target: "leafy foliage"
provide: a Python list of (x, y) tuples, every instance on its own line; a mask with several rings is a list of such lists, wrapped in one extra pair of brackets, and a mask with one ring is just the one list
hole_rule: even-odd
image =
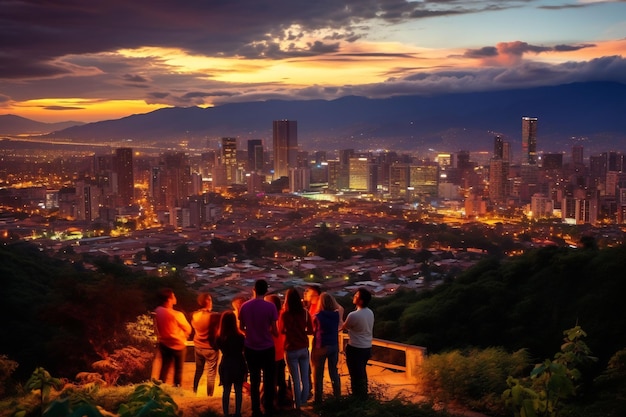
[(106, 383), (110, 385), (116, 385), (121, 376), (130, 376), (146, 368), (149, 362), (152, 358), (152, 354), (140, 350), (131, 346), (127, 346), (116, 350), (112, 353), (106, 356), (101, 360), (93, 363), (93, 368), (102, 374)]
[(390, 400), (384, 400), (375, 395), (365, 400), (356, 398), (351, 396), (344, 396), (337, 398), (330, 398), (326, 399), (320, 404), (315, 406), (315, 411), (322, 417), (352, 417), (356, 416), (363, 417), (449, 417), (452, 415), (444, 411), (435, 410), (431, 404), (425, 403), (415, 403), (410, 401), (410, 399), (395, 398)]
[(153, 417), (174, 417), (178, 416), (178, 407), (174, 400), (156, 383), (138, 385), (128, 400), (129, 401), (119, 406), (118, 413), (120, 417), (150, 416)]
[(8, 391), (9, 387), (11, 376), (18, 366), (18, 363), (10, 359), (5, 355), (0, 355), (0, 397), (4, 395)]
[(100, 259), (94, 261), (94, 265), (99, 265), (97, 271), (90, 271), (69, 262), (60, 261), (43, 253), (34, 245), (22, 242), (0, 246), (0, 284), (4, 290), (0, 292), (0, 312), (5, 320), (0, 329), (0, 338), (3, 342), (3, 352), (20, 364), (15, 373), (15, 379), (24, 381), (36, 367), (42, 367), (57, 375), (71, 377), (88, 369), (92, 363), (107, 356), (111, 352), (128, 346), (145, 347), (145, 342), (137, 340), (129, 335), (127, 324), (136, 321), (137, 317), (146, 314), (158, 305), (157, 296), (159, 289), (166, 286), (175, 289), (181, 309), (195, 310), (195, 296), (180, 277), (175, 275), (162, 278), (151, 277), (141, 273), (135, 273), (123, 266)]
[(500, 348), (492, 348), (481, 350), (476, 348), (465, 351), (457, 350), (445, 353), (431, 355), (426, 358), (420, 372), (420, 384), (423, 388), (425, 393), (434, 401), (440, 401), (446, 403), (454, 402), (470, 409), (483, 411), (498, 415), (503, 413), (503, 404), (499, 395), (506, 387), (506, 379), (509, 374), (520, 375), (528, 367), (530, 360), (525, 350), (520, 350), (511, 354)]
[[(549, 357), (559, 347), (562, 330), (578, 324), (584, 328), (593, 329), (586, 341), (590, 348), (600, 359), (600, 364), (605, 364), (614, 353), (626, 346), (626, 333), (620, 330), (626, 327), (626, 311), (623, 307), (623, 295), (626, 291), (626, 280), (622, 279), (626, 264), (626, 245), (598, 250), (583, 250), (549, 247), (529, 252), (519, 257), (502, 259), (492, 258), (483, 261), (460, 275), (456, 280), (420, 294), (413, 294), (412, 299), (389, 297), (375, 300), (373, 307), (376, 314), (375, 335), (401, 342), (424, 346), (434, 353), (452, 349), (463, 349), (469, 346), (483, 348), (500, 345), (510, 352), (525, 348), (534, 357)], [(391, 331), (390, 322), (396, 323), (395, 332)]]
[(577, 394), (577, 389), (581, 376), (580, 367), (597, 360), (590, 355), (590, 351), (582, 339), (587, 334), (578, 326), (577, 326), (564, 332), (565, 339), (560, 352), (555, 355), (553, 360), (546, 360), (542, 363), (536, 365), (530, 374), (530, 384), (528, 379), (518, 379), (510, 376), (507, 380), (508, 389), (504, 391), (502, 396), (507, 407), (513, 410), (515, 417), (533, 417), (546, 416), (555, 417), (560, 415), (565, 403)]

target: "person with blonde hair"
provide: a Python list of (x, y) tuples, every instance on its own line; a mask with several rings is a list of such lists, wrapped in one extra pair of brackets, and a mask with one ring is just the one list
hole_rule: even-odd
[(217, 370), (218, 354), (218, 350), (215, 343), (220, 320), (220, 314), (212, 311), (213, 306), (211, 294), (207, 293), (202, 293), (198, 295), (197, 301), (200, 309), (196, 310), (192, 315), (191, 325), (195, 331), (193, 341), (194, 341), (195, 371), (193, 383), (193, 390), (196, 394), (205, 366), (207, 369), (207, 384), (206, 388), (207, 396), (211, 397), (213, 395)]
[(339, 333), (340, 313), (337, 311), (335, 298), (325, 292), (320, 295), (320, 307), (314, 316), (313, 321), (313, 328), (314, 332), (313, 345), (311, 355), (311, 363), (313, 367), (314, 385), (314, 401), (317, 403), (321, 402), (323, 397), (323, 383), (324, 367), (327, 360), (328, 362), (328, 370), (331, 381), (334, 396), (338, 398), (341, 394), (340, 376), (338, 371)]

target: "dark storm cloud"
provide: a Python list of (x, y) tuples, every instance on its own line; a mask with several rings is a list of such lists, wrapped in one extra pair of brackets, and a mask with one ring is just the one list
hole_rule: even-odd
[(594, 44), (585, 44), (581, 45), (556, 45), (553, 49), (554, 51), (563, 52), (582, 50), (581, 49), (597, 46)]
[(148, 79), (139, 75), (137, 75), (125, 74), (123, 77), (125, 81), (136, 83), (139, 83), (148, 82)]
[(170, 94), (166, 92), (151, 92), (146, 96), (158, 99), (163, 99), (169, 96)]
[(219, 56), (263, 57), (271, 59), (329, 53), (337, 50), (337, 44), (315, 43), (301, 51), (294, 47), (284, 51), (273, 41), (303, 38), (302, 32), (289, 32), (294, 27), (299, 27), (302, 31), (333, 30), (335, 40), (355, 41), (366, 28), (358, 26), (371, 18), (391, 22), (435, 15), (478, 12), (481, 2), (434, 1), (416, 2), (405, 0), (348, 0), (340, 2), (333, 0), (306, 1), (280, 0), (248, 0), (226, 1), (187, 0), (180, 2), (168, 0), (65, 0), (50, 2), (36, 0), (4, 1), (0, 10), (0, 38), (3, 42), (0, 57), (0, 79), (56, 76), (69, 71), (55, 63), (56, 58), (74, 55), (93, 54), (149, 46), (181, 48), (192, 53)]
[(464, 56), (470, 58), (475, 58), (494, 57), (498, 55), (498, 49), (495, 47), (490, 46), (477, 49), (470, 49), (465, 52)]
[(499, 43), (495, 46), (488, 46), (477, 49), (468, 49), (463, 55), (463, 57), (468, 58), (481, 59), (496, 58), (500, 56), (521, 57), (526, 53), (533, 53), (537, 54), (545, 52), (568, 52), (596, 46), (593, 44), (570, 45), (562, 44), (551, 47), (552, 46), (539, 46), (519, 41), (514, 42), (505, 42)]
[(234, 95), (234, 93), (225, 91), (218, 91), (214, 92), (189, 92), (183, 95), (182, 98), (185, 99), (201, 98), (210, 97), (224, 96), (228, 97)]
[(75, 110), (80, 110), (84, 109), (84, 107), (68, 106), (46, 106), (41, 108), (48, 110), (58, 111)]
[(383, 83), (348, 87), (342, 90), (339, 95), (344, 95), (348, 91), (352, 94), (370, 97), (387, 97), (393, 95), (433, 95), (454, 92), (470, 92), (532, 87), (580, 82), (599, 81), (610, 81), (626, 83), (626, 60), (620, 56), (613, 56), (594, 59), (587, 62), (570, 62), (558, 65), (552, 65), (534, 62), (524, 62), (513, 67), (493, 67), (481, 69), (460, 71), (440, 71), (425, 73), (421, 72), (401, 78), (393, 78)]

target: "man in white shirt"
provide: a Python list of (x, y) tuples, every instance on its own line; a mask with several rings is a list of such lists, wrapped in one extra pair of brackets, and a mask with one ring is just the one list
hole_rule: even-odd
[(359, 397), (367, 398), (368, 383), (366, 366), (371, 355), (373, 334), (374, 316), (373, 312), (368, 307), (372, 295), (366, 288), (359, 288), (354, 295), (353, 302), (357, 309), (353, 312), (349, 313), (342, 327), (342, 330), (348, 330), (349, 340), (345, 350), (346, 356), (346, 361), (351, 381), (351, 386), (352, 394)]

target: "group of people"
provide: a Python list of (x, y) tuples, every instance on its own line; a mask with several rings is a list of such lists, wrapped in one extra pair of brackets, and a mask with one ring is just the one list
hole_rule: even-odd
[[(284, 304), (276, 294), (268, 294), (268, 282), (260, 278), (255, 282), (252, 299), (247, 300), (239, 298), (232, 301), (233, 309), (220, 314), (212, 311), (212, 300), (209, 294), (203, 293), (198, 296), (199, 309), (193, 313), (190, 325), (183, 313), (174, 309), (176, 295), (169, 289), (162, 291), (162, 303), (155, 311), (156, 328), (159, 340), (159, 350), (162, 360), (160, 379), (165, 381), (170, 368), (174, 366), (174, 384), (180, 387), (186, 342), (193, 330), (196, 368), (193, 387), (196, 393), (203, 373), (207, 368), (207, 395), (213, 395), (217, 373), (223, 389), (222, 404), (224, 415), (229, 416), (231, 390), (235, 391), (235, 416), (240, 417), (244, 382), (249, 378), (252, 417), (271, 416), (276, 407), (292, 403), (298, 410), (312, 398), (316, 402), (322, 401), (324, 372), (327, 365), (334, 396), (341, 396), (340, 376), (338, 370), (339, 348), (339, 332), (347, 331), (349, 338), (345, 351), (353, 396), (367, 397), (367, 363), (371, 355), (374, 314), (368, 307), (372, 295), (366, 288), (359, 288), (354, 295), (353, 302), (356, 307), (343, 321), (343, 309), (329, 293), (323, 292), (319, 286), (307, 286), (303, 299), (295, 288), (287, 289)], [(291, 397), (289, 399), (286, 368), (290, 374)]]

